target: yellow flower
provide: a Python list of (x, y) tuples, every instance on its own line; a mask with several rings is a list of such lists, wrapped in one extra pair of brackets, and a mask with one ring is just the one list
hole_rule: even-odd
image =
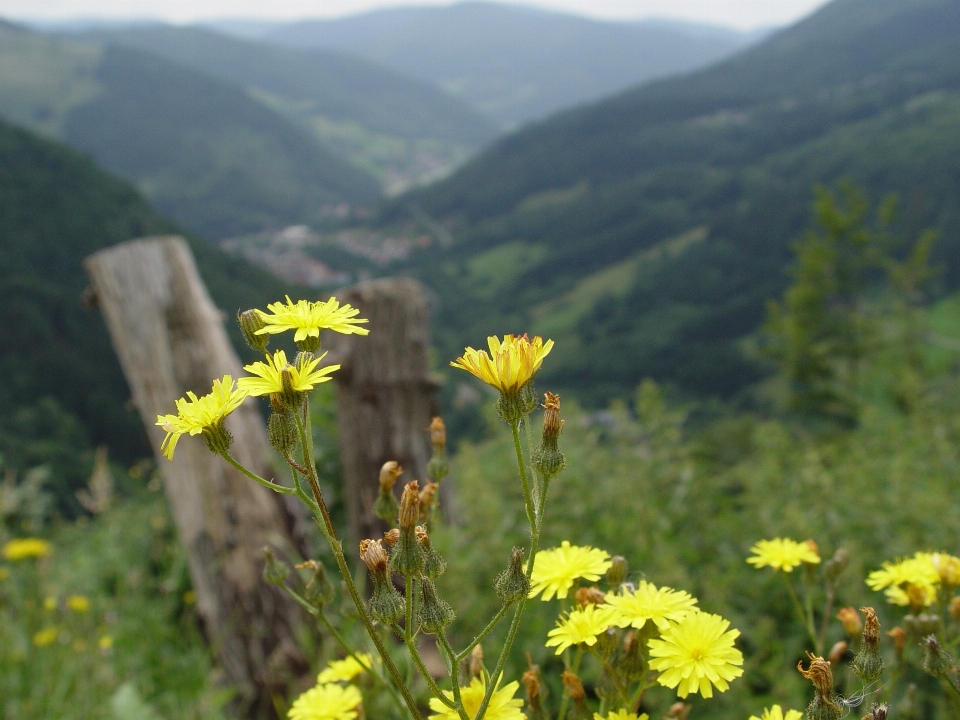
[(90, 601), (87, 597), (80, 595), (70, 595), (66, 601), (67, 607), (77, 613), (85, 613), (89, 611), (91, 607)]
[(784, 713), (780, 705), (775, 705), (765, 709), (761, 717), (751, 716), (748, 720), (802, 720), (803, 714), (795, 710), (789, 710)]
[(14, 562), (26, 559), (44, 557), (50, 554), (52, 550), (50, 543), (44, 540), (37, 538), (21, 538), (8, 541), (3, 548), (3, 555), (6, 560)]
[(549, 601), (555, 595), (559, 598), (565, 598), (576, 579), (581, 578), (591, 581), (599, 580), (611, 565), (608, 552), (590, 547), (571, 546), (569, 541), (562, 541), (561, 546), (550, 550), (541, 550), (537, 554), (531, 580), (532, 585), (529, 597), (533, 597), (542, 592), (544, 601)]
[(107, 651), (111, 649), (113, 645), (113, 640), (112, 636), (108, 635), (104, 635), (99, 638), (98, 642), (98, 646), (101, 651)]
[(798, 542), (788, 539), (777, 538), (773, 540), (760, 540), (750, 550), (755, 554), (746, 561), (758, 568), (768, 566), (778, 571), (790, 572), (802, 563), (816, 564), (821, 562), (819, 555), (813, 544), (809, 542)]
[(704, 698), (712, 698), (714, 685), (720, 692), (727, 691), (729, 681), (742, 675), (743, 656), (734, 646), (734, 641), (740, 634), (738, 630), (728, 630), (729, 622), (717, 615), (696, 611), (687, 613), (678, 623), (672, 623), (661, 635), (661, 639), (651, 639), (648, 644), (651, 656), (650, 667), (661, 672), (657, 679), (660, 684), (669, 688), (678, 687), (678, 696), (683, 699), (692, 692), (699, 692)]
[[(522, 710), (523, 701), (513, 697), (519, 686), (515, 680), (500, 689), (494, 689), (483, 720), (527, 720)], [(474, 717), (479, 709), (485, 690), (485, 683), (475, 676), (468, 687), (461, 688), (461, 696), (464, 710), (470, 718)], [(430, 715), (428, 720), (459, 720), (459, 714), (436, 698), (430, 698), (429, 705), (434, 714)], [(452, 691), (444, 691), (445, 695), (452, 700), (453, 696)]]
[(238, 387), (254, 397), (284, 392), (282, 373), (288, 370), (292, 389), (297, 392), (307, 392), (313, 389), (315, 385), (330, 380), (329, 374), (340, 368), (339, 364), (316, 369), (326, 353), (309, 359), (307, 355), (301, 355), (296, 365), (288, 363), (284, 350), (277, 350), (273, 356), (267, 356), (267, 363), (256, 362), (243, 368), (256, 377), (243, 377), (238, 380)]
[(45, 647), (55, 642), (59, 634), (57, 627), (49, 627), (35, 633), (32, 639), (33, 643), (36, 647)]
[(650, 583), (641, 580), (636, 590), (618, 595), (612, 593), (607, 595), (605, 601), (617, 611), (618, 618), (616, 624), (621, 627), (631, 626), (638, 629), (642, 628), (648, 620), (652, 620), (662, 632), (669, 627), (669, 621), (678, 621), (696, 606), (697, 600), (684, 591), (678, 591), (667, 587), (659, 588)]
[(57, 598), (53, 596), (49, 596), (44, 599), (43, 605), (44, 609), (48, 611), (52, 611), (56, 609), (57, 605)]
[(571, 612), (568, 616), (559, 620), (557, 627), (549, 631), (546, 647), (557, 646), (556, 655), (560, 654), (567, 648), (574, 645), (583, 644), (591, 646), (597, 642), (597, 636), (613, 626), (618, 618), (617, 612), (612, 608), (601, 605), (588, 604)]
[(327, 302), (310, 302), (302, 299), (295, 303), (286, 295), (286, 303), (276, 302), (267, 306), (271, 314), (256, 310), (267, 326), (255, 332), (256, 335), (280, 333), (289, 330), (295, 330), (294, 342), (299, 342), (308, 337), (319, 338), (321, 329), (329, 329), (342, 334), (350, 334), (367, 335), (370, 330), (356, 326), (369, 321), (356, 317), (360, 311), (347, 304), (341, 307), (339, 301), (332, 297)]
[(944, 553), (938, 553), (931, 554), (931, 561), (939, 576), (941, 583), (946, 586), (955, 586), (960, 585), (960, 558)]
[(866, 584), (875, 591), (886, 589), (885, 593), (891, 603), (903, 606), (911, 605), (928, 606), (936, 600), (937, 586), (940, 582), (940, 574), (934, 564), (932, 553), (917, 552), (913, 557), (893, 562), (884, 562), (880, 569), (869, 574)]
[(525, 335), (521, 336), (505, 335), (502, 342), (495, 336), (488, 337), (489, 354), (485, 351), (467, 347), (463, 355), (452, 362), (451, 366), (466, 370), (504, 394), (514, 394), (531, 380), (540, 367), (544, 358), (550, 353), (554, 344), (553, 340), (544, 341), (538, 335), (531, 340)]
[(354, 720), (358, 715), (358, 708), (362, 702), (362, 697), (359, 690), (353, 685), (344, 686), (334, 683), (318, 685), (302, 694), (296, 699), (288, 712), (288, 719), (293, 720)]
[(372, 667), (372, 656), (367, 653), (357, 653), (356, 657), (350, 656), (342, 660), (330, 662), (327, 668), (320, 673), (317, 679), (318, 684), (342, 681), (348, 682)]
[(639, 716), (633, 713), (628, 713), (625, 709), (621, 709), (616, 712), (609, 712), (606, 716), (602, 716), (598, 713), (594, 713), (594, 720), (649, 720), (649, 716), (645, 713)]
[(164, 429), (167, 434), (161, 445), (162, 452), (168, 460), (172, 460), (177, 442), (182, 434), (196, 435), (215, 427), (228, 415), (241, 405), (247, 394), (246, 390), (234, 389), (233, 377), (226, 375), (220, 380), (214, 380), (211, 393), (199, 398), (192, 392), (187, 392), (187, 398), (181, 398), (176, 401), (177, 415), (168, 415), (158, 416), (156, 424)]

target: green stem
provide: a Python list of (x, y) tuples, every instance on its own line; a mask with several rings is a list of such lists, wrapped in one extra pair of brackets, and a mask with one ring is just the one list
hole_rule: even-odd
[(469, 655), (475, 646), (479, 644), (494, 628), (508, 611), (510, 605), (504, 605), (487, 625), (462, 652), (456, 655), (456, 661), (461, 661)]
[(405, 635), (409, 637), (412, 636), (413, 612), (413, 580), (412, 576), (406, 576), (405, 581)]
[(409, 653), (420, 673), (426, 682), (431, 691), (441, 702), (452, 709), (456, 709), (456, 703), (447, 696), (439, 687), (426, 668), (415, 642), (411, 636), (405, 633), (398, 625), (394, 624), (393, 629), (404, 641), (408, 649)]
[(292, 488), (288, 488), (265, 479), (259, 476), (246, 468), (236, 460), (228, 453), (225, 453), (221, 456), (227, 460), (230, 464), (246, 476), (267, 488), (283, 494), (294, 494), (296, 491)]
[(835, 597), (835, 588), (833, 583), (828, 583), (826, 589), (826, 598), (824, 615), (822, 621), (820, 631), (818, 636), (820, 648), (824, 648), (829, 621), (832, 615), (832, 609)]
[(527, 444), (527, 456), (530, 460), (528, 467), (530, 471), (531, 483), (533, 487), (534, 495), (534, 504), (535, 518), (542, 514), (542, 506), (538, 502), (542, 493), (542, 481), (534, 470), (533, 465), (533, 455), (534, 449), (532, 433), (528, 416), (523, 422)]
[[(558, 720), (564, 720), (567, 710), (569, 702), (569, 694), (564, 686), (564, 691), (558, 716)], [(569, 669), (570, 672), (574, 674), (578, 673), (583, 654), (583, 649), (578, 646), (573, 662)]]
[(787, 578), (784, 572), (782, 576), (787, 587), (790, 596), (795, 608), (801, 620), (804, 624), (815, 649), (819, 655), (817, 636), (809, 616), (805, 612), (794, 589)]
[[(453, 696), (456, 704), (455, 708), (461, 720), (471, 720), (464, 709), (461, 695), (459, 679), (459, 665), (455, 654), (446, 637), (445, 631), (441, 629), (437, 634), (438, 644), (442, 652), (449, 662)], [(476, 717), (482, 718), (482, 706), (481, 711)]]
[(592, 655), (597, 658), (614, 683), (624, 703), (629, 703), (630, 699), (628, 690), (623, 685), (613, 668), (606, 659), (601, 656), (592, 646), (588, 649)]
[(531, 491), (522, 452), (519, 430), (519, 422), (510, 424), (511, 426), (521, 479), (527, 516), (531, 531), (531, 537), (536, 533), (536, 526), (535, 511), (531, 494)]

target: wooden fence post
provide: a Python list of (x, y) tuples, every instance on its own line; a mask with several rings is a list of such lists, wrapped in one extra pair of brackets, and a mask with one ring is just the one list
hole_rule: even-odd
[[(156, 415), (174, 412), (174, 401), (190, 389), (200, 395), (210, 392), (212, 380), (228, 373), (237, 379), (242, 373), (241, 364), (224, 330), (222, 314), (213, 304), (198, 273), (190, 249), (182, 238), (171, 236), (135, 240), (99, 252), (86, 259), (86, 268), (132, 394), (153, 446), (179, 536), (187, 552), (191, 578), (203, 627), (230, 684), (238, 689), (237, 712), (250, 718), (275, 718), (271, 694), (285, 694), (288, 685), (308, 668), (296, 641), (301, 612), (290, 599), (262, 580), (262, 547), (269, 542), (281, 548), (304, 550), (296, 532), (296, 512), (283, 498), (252, 482), (208, 450), (200, 438), (182, 438), (170, 463), (158, 451), (165, 432), (155, 425)], [(273, 477), (272, 456), (264, 423), (252, 398), (227, 418), (227, 427), (236, 440), (230, 450), (241, 463), (267, 477)]]
[(337, 413), (344, 493), (350, 525), (352, 548), (359, 539), (378, 536), (384, 527), (375, 517), (372, 509), (377, 496), (379, 470), (387, 460), (397, 460), (405, 470), (400, 483), (415, 479), (425, 481), (431, 450), (428, 428), (432, 417), (438, 413), (435, 395), (437, 383), (429, 370), (429, 314), (424, 288), (413, 279), (392, 278), (364, 282), (336, 292), (337, 299), (360, 309), (360, 316), (369, 319), (370, 334), (366, 336), (328, 334), (324, 343), (334, 361), (343, 365), (334, 376), (338, 384)]

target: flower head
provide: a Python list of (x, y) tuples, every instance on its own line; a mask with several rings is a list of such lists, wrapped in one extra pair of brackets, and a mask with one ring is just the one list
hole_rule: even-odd
[(802, 720), (803, 714), (795, 710), (789, 710), (784, 713), (780, 705), (773, 705), (772, 707), (764, 709), (762, 717), (752, 716), (748, 720)]
[(624, 709), (620, 709), (619, 711), (611, 712), (604, 716), (602, 716), (598, 713), (594, 713), (594, 720), (649, 720), (649, 716), (645, 713), (639, 716), (634, 713), (629, 713)]
[[(523, 701), (513, 697), (520, 685), (515, 681), (493, 692), (483, 720), (527, 720), (522, 710)], [(464, 710), (469, 717), (474, 717), (479, 709), (485, 692), (485, 682), (476, 677), (471, 680), (469, 687), (460, 688), (460, 692)], [(459, 720), (459, 714), (436, 698), (430, 698), (429, 705), (434, 714), (430, 715), (428, 720)], [(453, 699), (452, 690), (443, 692), (448, 698)]]
[(799, 542), (788, 539), (776, 538), (772, 540), (760, 540), (750, 550), (755, 554), (746, 561), (758, 568), (768, 566), (778, 571), (790, 572), (802, 563), (816, 564), (821, 562), (818, 552), (813, 544), (809, 542)]
[(463, 355), (453, 362), (451, 366), (466, 370), (504, 394), (515, 394), (531, 380), (554, 345), (553, 340), (544, 341), (538, 335), (531, 340), (526, 336), (505, 335), (502, 342), (495, 336), (488, 337), (489, 352), (466, 347)]
[(162, 452), (168, 460), (172, 460), (177, 443), (181, 435), (186, 434), (195, 435), (212, 430), (221, 424), (225, 417), (241, 405), (248, 393), (242, 388), (235, 389), (233, 378), (227, 374), (220, 380), (214, 380), (211, 393), (199, 398), (192, 392), (187, 392), (187, 398), (181, 398), (176, 401), (177, 415), (158, 415), (156, 424), (168, 432), (161, 445)]
[(618, 617), (617, 612), (612, 608), (601, 605), (588, 604), (569, 613), (566, 617), (559, 620), (557, 627), (548, 632), (547, 647), (557, 646), (556, 654), (560, 654), (570, 646), (582, 644), (592, 647), (597, 641), (597, 636), (614, 626)]
[(348, 682), (372, 667), (372, 656), (368, 653), (357, 653), (356, 656), (349, 656), (343, 660), (333, 661), (319, 674), (317, 680), (318, 684), (322, 684), (341, 681)]
[(342, 686), (335, 683), (317, 685), (301, 695), (296, 699), (288, 712), (288, 719), (293, 720), (354, 720), (358, 715), (358, 708), (362, 702), (362, 697), (359, 690), (353, 685)]
[(531, 579), (532, 583), (530, 598), (543, 593), (542, 599), (547, 602), (555, 595), (559, 598), (565, 598), (576, 579), (581, 578), (591, 581), (597, 581), (610, 566), (609, 554), (605, 551), (588, 547), (571, 546), (570, 541), (562, 541), (560, 548), (538, 551)]
[(78, 613), (85, 613), (89, 611), (91, 607), (91, 602), (86, 596), (80, 595), (72, 595), (67, 598), (66, 603), (67, 607), (71, 610)]
[(44, 647), (49, 645), (56, 641), (59, 635), (59, 630), (55, 627), (49, 627), (39, 631), (34, 634), (32, 639), (33, 643), (36, 647)]
[(6, 560), (14, 562), (26, 559), (44, 557), (50, 554), (52, 550), (50, 543), (44, 540), (37, 538), (21, 538), (8, 541), (3, 547), (3, 555)]
[(631, 626), (638, 629), (642, 628), (648, 620), (652, 620), (662, 632), (669, 627), (670, 621), (677, 621), (695, 608), (697, 600), (684, 591), (678, 591), (667, 587), (659, 588), (652, 584), (641, 580), (638, 586), (635, 590), (619, 594), (609, 594), (605, 601), (617, 611), (617, 625), (621, 627)]
[(882, 563), (881, 569), (870, 573), (865, 583), (876, 592), (885, 588), (885, 593), (891, 603), (902, 606), (911, 605), (928, 606), (936, 600), (937, 586), (940, 582), (941, 577), (930, 553), (917, 552), (913, 557), (893, 562)]
[(329, 329), (342, 334), (368, 335), (369, 330), (358, 326), (369, 321), (356, 317), (360, 311), (348, 304), (341, 307), (339, 301), (332, 297), (326, 302), (311, 302), (303, 299), (295, 303), (286, 295), (286, 303), (280, 302), (268, 304), (269, 313), (257, 311), (266, 326), (256, 331), (256, 335), (280, 333), (289, 330), (295, 330), (294, 342), (299, 342), (309, 337), (319, 338), (321, 329)]
[(278, 350), (271, 356), (267, 355), (267, 362), (256, 362), (243, 368), (256, 377), (243, 377), (238, 380), (238, 387), (254, 397), (284, 392), (283, 372), (288, 371), (292, 389), (296, 392), (307, 392), (313, 389), (315, 385), (330, 380), (329, 375), (341, 366), (335, 365), (317, 368), (326, 353), (311, 358), (308, 354), (301, 354), (296, 364), (289, 364), (284, 350)]
[(714, 685), (720, 692), (727, 691), (729, 681), (742, 675), (743, 656), (734, 646), (734, 641), (740, 634), (738, 630), (728, 630), (729, 622), (717, 615), (696, 611), (687, 613), (680, 621), (671, 624), (661, 635), (661, 639), (651, 639), (648, 644), (650, 649), (650, 667), (661, 672), (658, 678), (660, 684), (670, 688), (678, 687), (678, 696), (684, 698), (692, 692), (699, 692), (705, 698), (712, 698)]
[(931, 561), (939, 576), (941, 583), (946, 586), (955, 586), (960, 585), (960, 558), (944, 553), (937, 552), (931, 555)]

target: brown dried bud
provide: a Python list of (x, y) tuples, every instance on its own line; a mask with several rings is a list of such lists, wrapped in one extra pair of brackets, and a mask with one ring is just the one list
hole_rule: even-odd
[[(419, 525), (415, 527), (415, 532), (417, 540), (421, 545), (429, 545), (429, 536), (424, 526)], [(399, 536), (399, 530), (398, 533)]]
[(839, 610), (836, 617), (842, 624), (847, 635), (853, 640), (860, 636), (863, 629), (863, 624), (857, 611), (852, 607), (846, 607)]
[(813, 683), (818, 698), (831, 707), (839, 709), (832, 701), (833, 680), (831, 664), (822, 657), (807, 652), (810, 663), (809, 668), (805, 671), (802, 666), (802, 661), (798, 663), (797, 668), (801, 675)]
[(906, 637), (906, 632), (901, 626), (897, 626), (886, 633), (893, 641), (896, 654), (900, 656), (904, 650)]
[(832, 666), (837, 666), (848, 650), (848, 643), (841, 640), (834, 644), (830, 650), (827, 657)]
[(524, 686), (528, 705), (532, 707), (538, 705), (541, 695), (541, 685), (538, 668), (535, 666), (524, 672), (520, 680)]
[(951, 617), (954, 621), (960, 620), (960, 596), (953, 598), (950, 603), (949, 608), (949, 613)]
[(406, 484), (401, 498), (398, 522), (400, 529), (412, 530), (416, 525), (419, 519), (420, 513), (419, 490), (419, 485), (418, 481), (414, 480)]
[(393, 488), (399, 476), (402, 474), (403, 470), (399, 463), (391, 460), (386, 462), (382, 467), (379, 474), (379, 484), (381, 489), (390, 492)]
[(540, 444), (533, 454), (533, 466), (538, 471), (545, 482), (552, 480), (565, 466), (565, 458), (558, 446), (558, 439), (564, 425), (564, 421), (560, 419), (560, 397), (548, 392), (545, 395), (544, 410), (545, 408), (542, 439)]
[(381, 540), (364, 539), (360, 543), (360, 558), (367, 566), (371, 572), (386, 572), (387, 564), (388, 557)]
[(575, 703), (585, 700), (585, 690), (581, 678), (575, 674), (568, 671), (564, 670), (562, 674), (562, 681), (571, 700)]
[(438, 416), (433, 418), (429, 427), (429, 431), (431, 436), (431, 443), (435, 449), (443, 449), (446, 445), (446, 432), (444, 422), (441, 417)]
[(865, 622), (863, 633), (863, 640), (864, 644), (872, 648), (878, 648), (880, 637), (880, 624), (876, 614), (872, 607), (863, 607), (859, 610), (864, 614)]
[(544, 439), (550, 437), (555, 442), (562, 431), (565, 423), (560, 417), (560, 396), (546, 391), (543, 405), (544, 411), (543, 427)]
[(483, 674), (483, 652), (482, 645), (478, 644), (471, 650), (469, 668), (471, 677), (480, 678)]
[(589, 604), (598, 605), (604, 602), (605, 593), (596, 586), (590, 587), (580, 587), (576, 593), (576, 601), (578, 605), (582, 607)]
[(393, 547), (399, 541), (400, 537), (400, 532), (398, 528), (394, 528), (384, 533), (384, 540), (389, 547)]
[(681, 702), (675, 702), (669, 709), (667, 717), (667, 720), (686, 720), (692, 708), (692, 705)]
[(428, 481), (424, 488), (420, 491), (419, 495), (420, 517), (426, 520), (430, 511), (434, 504), (437, 490), (439, 487), (437, 483)]

